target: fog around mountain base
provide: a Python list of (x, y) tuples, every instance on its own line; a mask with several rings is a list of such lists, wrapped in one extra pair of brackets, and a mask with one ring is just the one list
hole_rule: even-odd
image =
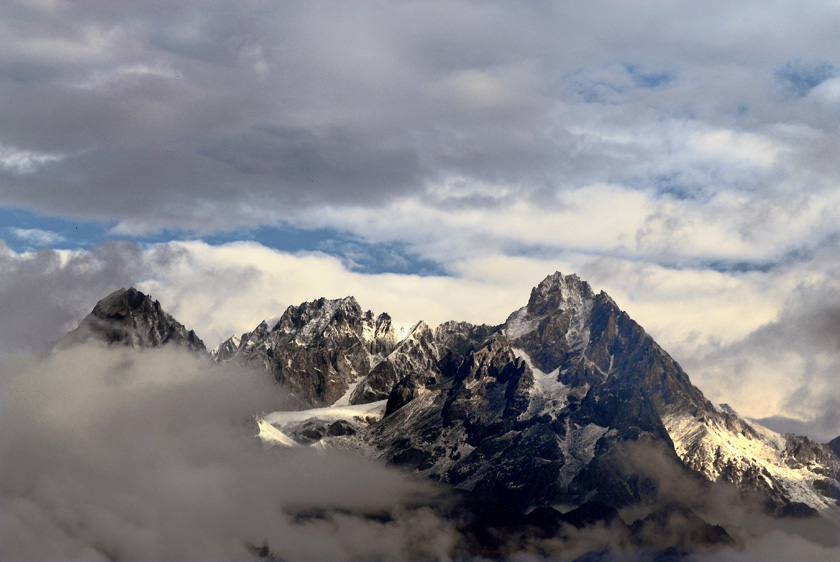
[[(2, 365), (2, 537), (0, 553), (3, 559), (240, 559), (252, 555), (249, 546), (266, 546), (279, 557), (299, 559), (435, 558), (444, 554), (454, 541), (451, 526), (422, 505), (440, 496), (435, 488), (356, 455), (300, 449), (264, 452), (255, 437), (254, 414), (284, 408), (285, 396), (265, 375), (212, 366), (208, 361), (184, 352), (168, 349), (139, 352), (88, 345), (39, 357), (4, 358)], [(313, 510), (335, 515), (295, 524), (295, 512)]]
[[(287, 395), (264, 373), (213, 364), (200, 356), (170, 348), (136, 351), (90, 343), (40, 356), (8, 356), (2, 359), (2, 402), (0, 406), (0, 458), (3, 480), (0, 555), (3, 559), (122, 560), (159, 559), (242, 559), (267, 554), (293, 560), (386, 559), (450, 559), (471, 556), (468, 513), (452, 508), (455, 502), (450, 492), (358, 454), (300, 448), (264, 450), (255, 438), (254, 415), (289, 407)], [(686, 478), (685, 471), (657, 449), (638, 444), (629, 448), (627, 470), (653, 482), (658, 490), (657, 505), (675, 502), (690, 506), (709, 523), (724, 525), (738, 545), (693, 555), (697, 560), (829, 560), (837, 558), (837, 526), (827, 521), (780, 521), (765, 517), (757, 504), (738, 497), (734, 490)], [(572, 559), (593, 551), (611, 550), (618, 561), (648, 556), (628, 538), (627, 527), (598, 524), (580, 529), (564, 528), (557, 536), (535, 537), (501, 533), (497, 551), (523, 559), (556, 557)], [(669, 515), (658, 538), (647, 547), (664, 550), (679, 541), (686, 521)], [(628, 524), (650, 514), (656, 507), (623, 510), (622, 517)]]

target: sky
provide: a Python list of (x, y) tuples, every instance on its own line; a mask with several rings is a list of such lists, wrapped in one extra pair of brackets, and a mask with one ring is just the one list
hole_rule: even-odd
[(301, 301), (355, 295), (363, 308), (388, 312), (398, 321), (499, 323), (527, 302), (529, 289), (552, 272), (575, 273), (607, 293), (679, 361), (706, 396), (781, 430), (794, 430), (824, 441), (840, 434), (840, 136), (840, 5), (836, 2), (264, 2), (5, 1), (0, 4), (0, 355), (40, 352), (74, 326), (99, 299), (121, 286), (136, 285), (212, 346)]

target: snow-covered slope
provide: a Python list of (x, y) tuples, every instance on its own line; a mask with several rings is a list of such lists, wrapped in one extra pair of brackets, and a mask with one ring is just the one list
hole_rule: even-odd
[(815, 443), (806, 438), (789, 434), (778, 434), (753, 421), (748, 421), (740, 417), (728, 406), (722, 405), (716, 415), (709, 415), (699, 418), (683, 412), (669, 415), (664, 420), (678, 455), (687, 466), (713, 481), (728, 481), (747, 487), (761, 488), (776, 500), (782, 509), (795, 510), (798, 504), (803, 504), (826, 514), (836, 510), (840, 493), (840, 463), (827, 446)]
[(364, 447), (364, 442), (355, 437), (357, 433), (372, 423), (382, 418), (385, 407), (385, 400), (361, 405), (335, 406), (305, 410), (272, 412), (258, 419), (259, 437), (266, 448), (277, 446), (288, 447), (302, 446), (344, 448), (357, 448)]

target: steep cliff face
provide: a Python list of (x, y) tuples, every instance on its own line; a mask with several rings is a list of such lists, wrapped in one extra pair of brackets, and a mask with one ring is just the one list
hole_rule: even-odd
[(69, 333), (58, 343), (58, 347), (66, 347), (92, 339), (102, 341), (110, 345), (128, 346), (136, 349), (157, 347), (168, 344), (182, 346), (194, 351), (205, 351), (205, 345), (192, 330), (188, 330), (162, 309), (160, 303), (134, 288), (123, 289), (114, 292), (98, 302), (90, 314), (85, 317), (77, 328)]
[(288, 387), (295, 397), (305, 405), (322, 406), (331, 404), (340, 399), (357, 380), (367, 374), (372, 364), (391, 351), (396, 344), (397, 335), (386, 314), (377, 319), (363, 312), (353, 297), (331, 300), (323, 299), (288, 307), (279, 319), (269, 322), (263, 321), (252, 331), (227, 340), (210, 353), (216, 361), (235, 361), (258, 365), (272, 373), (278, 382)]

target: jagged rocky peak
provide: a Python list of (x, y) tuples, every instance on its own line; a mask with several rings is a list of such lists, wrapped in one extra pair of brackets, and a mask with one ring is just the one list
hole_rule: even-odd
[(318, 337), (322, 336), (329, 327), (338, 325), (340, 329), (349, 329), (361, 334), (364, 315), (359, 305), (354, 297), (349, 296), (339, 299), (332, 299), (320, 298), (314, 301), (303, 303), (297, 306), (289, 306), (271, 331), (295, 332), (302, 341), (309, 342)]
[(385, 356), (391, 352), (397, 345), (401, 337), (399, 330), (394, 324), (389, 314), (384, 312), (374, 318), (372, 311), (366, 311), (364, 320), (362, 336), (366, 347), (369, 353), (380, 358)]
[(540, 316), (559, 309), (564, 309), (584, 301), (590, 301), (595, 297), (589, 284), (579, 278), (576, 274), (564, 275), (559, 271), (547, 277), (532, 289), (527, 307), (528, 313), (533, 316)]
[(576, 275), (566, 275), (556, 271), (532, 289), (528, 304), (510, 315), (503, 327), (503, 331), (514, 347), (524, 350), (539, 369), (547, 373), (553, 371), (561, 365), (570, 365), (579, 363), (590, 340), (592, 310), (596, 300), (603, 300), (602, 296), (595, 296), (590, 286)]
[[(321, 298), (295, 306), (289, 306), (278, 319), (262, 323), (251, 331), (225, 341), (211, 353), (216, 361), (234, 360), (254, 364), (271, 372), (277, 381), (289, 388), (294, 396), (307, 406), (325, 406), (338, 402), (355, 404), (384, 399), (397, 380), (397, 374), (386, 368), (390, 365), (386, 360), (398, 346), (415, 337), (418, 325), (395, 325), (386, 312), (376, 316), (370, 311), (364, 312), (353, 296), (337, 299)], [(372, 369), (380, 364), (384, 365), (372, 376)], [(406, 329), (410, 326), (415, 328), (413, 333)]]
[(63, 347), (93, 339), (99, 340), (111, 345), (121, 345), (137, 348), (150, 348), (170, 344), (182, 346), (194, 351), (205, 351), (205, 345), (192, 330), (187, 330), (184, 326), (163, 310), (158, 301), (132, 287), (117, 290), (98, 302), (90, 314), (83, 319), (78, 328), (68, 333), (58, 344)]

